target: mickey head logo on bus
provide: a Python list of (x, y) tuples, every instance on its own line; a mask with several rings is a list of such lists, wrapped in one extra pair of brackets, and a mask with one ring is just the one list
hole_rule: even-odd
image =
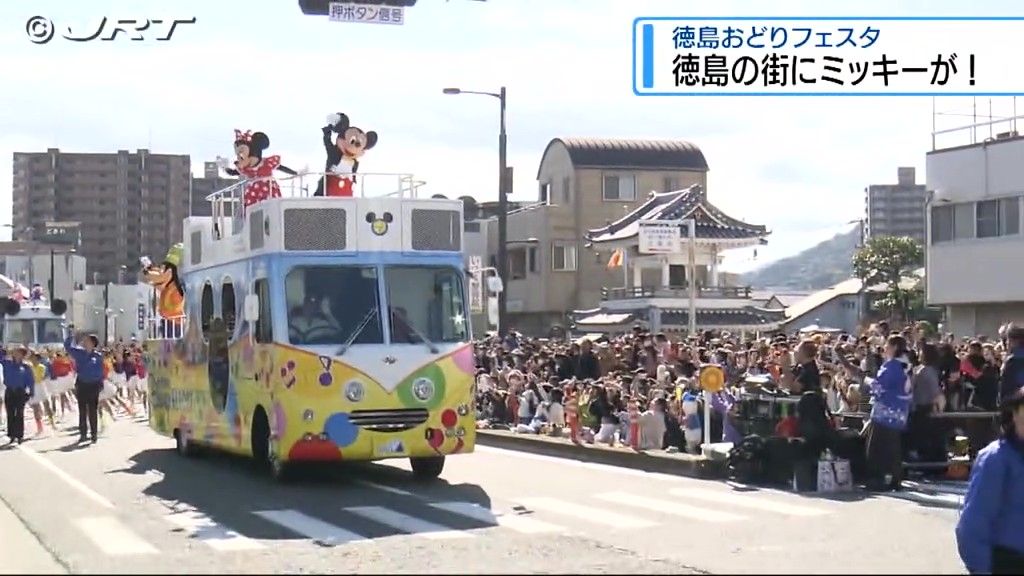
[(384, 212), (380, 218), (373, 212), (368, 212), (366, 215), (366, 221), (370, 224), (371, 230), (375, 235), (382, 236), (386, 234), (390, 224), (393, 220), (393, 215), (389, 212)]

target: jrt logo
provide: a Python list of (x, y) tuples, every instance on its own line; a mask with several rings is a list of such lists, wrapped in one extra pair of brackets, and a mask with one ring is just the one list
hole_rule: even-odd
[[(65, 30), (60, 34), (64, 39), (77, 42), (86, 42), (95, 40), (112, 41), (118, 38), (118, 34), (122, 32), (129, 40), (138, 41), (153, 39), (160, 41), (170, 41), (179, 24), (193, 24), (197, 21), (196, 17), (169, 20), (155, 19), (143, 19), (102, 17), (97, 24), (86, 26), (75, 26), (74, 31), (70, 25), (65, 25)], [(56, 26), (51, 19), (41, 16), (35, 16), (28, 19), (25, 29), (30, 41), (37, 44), (45, 44), (51, 41), (56, 34)], [(150, 34), (144, 35), (144, 31)]]

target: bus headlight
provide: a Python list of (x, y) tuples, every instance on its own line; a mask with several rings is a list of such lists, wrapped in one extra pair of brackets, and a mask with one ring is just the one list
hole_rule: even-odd
[(430, 401), (433, 397), (435, 392), (435, 386), (432, 380), (425, 377), (421, 377), (414, 381), (412, 385), (412, 391), (413, 395), (418, 401), (426, 403)]
[(362, 383), (357, 380), (352, 380), (347, 383), (344, 390), (345, 396), (349, 401), (355, 403), (359, 402), (363, 399), (365, 392)]

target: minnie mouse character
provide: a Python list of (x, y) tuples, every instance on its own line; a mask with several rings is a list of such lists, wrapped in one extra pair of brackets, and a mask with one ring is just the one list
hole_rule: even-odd
[[(339, 112), (327, 117), (328, 125), (323, 127), (323, 144), (327, 155), (326, 168), (326, 177), (320, 180), (315, 196), (353, 197), (353, 185), (356, 180), (355, 174), (359, 165), (359, 159), (365, 152), (376, 145), (379, 135), (374, 131), (365, 132), (361, 129), (351, 125), (348, 116)], [(332, 131), (337, 136), (332, 140)]]
[(295, 171), (280, 164), (280, 156), (275, 155), (264, 158), (263, 153), (269, 146), (269, 137), (263, 132), (240, 131), (236, 129), (234, 146), (236, 154), (234, 168), (230, 168), (227, 159), (218, 157), (218, 165), (228, 174), (232, 176), (243, 176), (248, 179), (257, 179), (246, 186), (244, 194), (244, 206), (248, 207), (269, 198), (276, 198), (282, 196), (277, 182), (272, 178), (275, 169), (294, 176), (299, 174)]

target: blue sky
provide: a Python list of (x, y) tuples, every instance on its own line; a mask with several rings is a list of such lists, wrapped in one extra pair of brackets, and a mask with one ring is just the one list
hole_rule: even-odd
[[(1006, 15), (1014, 14), (1014, 2), (976, 2), (974, 14), (964, 2), (934, 0), (845, 2), (629, 0), (423, 0), (407, 13), (405, 26), (344, 24), (302, 15), (296, 0), (215, 0), (135, 1), (2, 0), (0, 8), (0, 157), (8, 159), (14, 150), (112, 151), (147, 147), (156, 152), (191, 153), (196, 171), (204, 160), (230, 154), (234, 127), (269, 133), (272, 151), (294, 168), (321, 166), (320, 128), (328, 112), (343, 111), (360, 127), (380, 132), (380, 144), (362, 161), (361, 172), (415, 172), (430, 193), (495, 199), (497, 103), (489, 98), (441, 95), (444, 86), (491, 91), (505, 84), (509, 94), (509, 161), (516, 169), (513, 199), (536, 199), (536, 167), (547, 141), (562, 136), (681, 138), (701, 146), (710, 166), (708, 193), (715, 204), (741, 218), (771, 227), (773, 234), (755, 262), (749, 253), (734, 254), (726, 266), (740, 270), (790, 254), (846, 228), (863, 213), (863, 189), (867, 184), (895, 182), (897, 166), (915, 166), (923, 182), (924, 154), (931, 148), (931, 98), (640, 98), (631, 94), (631, 22), (636, 16), (679, 15)], [(24, 22), (34, 14), (52, 18), (58, 25), (94, 23), (100, 17), (198, 18), (196, 25), (180, 27), (170, 42), (112, 42), (31, 44), (25, 37)], [(9, 222), (10, 168), (0, 170), (0, 222)], [(940, 100), (939, 109), (970, 113), (971, 101)]]

